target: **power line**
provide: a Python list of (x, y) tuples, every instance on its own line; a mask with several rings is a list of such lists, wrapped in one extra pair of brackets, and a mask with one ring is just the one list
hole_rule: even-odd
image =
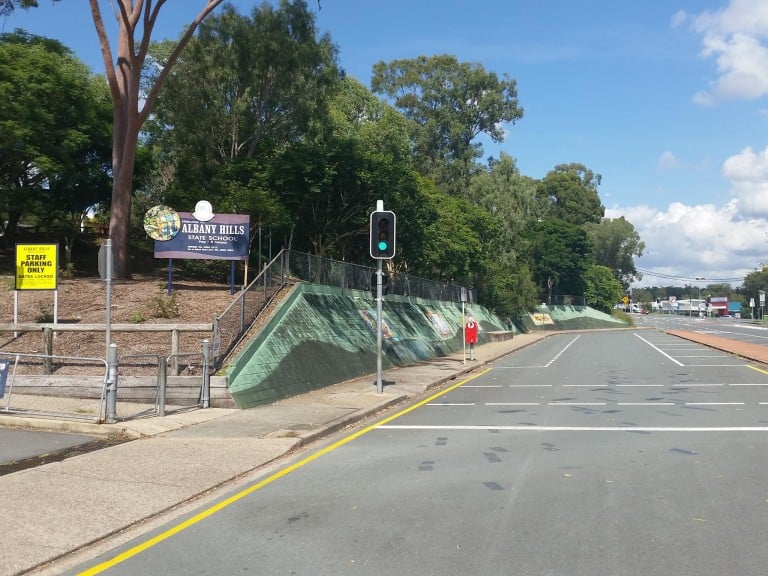
[(710, 283), (724, 283), (739, 282), (744, 280), (744, 277), (726, 278), (717, 278), (685, 277), (648, 270), (640, 268), (636, 268), (637, 271), (645, 275), (646, 274), (650, 276), (686, 282), (697, 282), (706, 281)]

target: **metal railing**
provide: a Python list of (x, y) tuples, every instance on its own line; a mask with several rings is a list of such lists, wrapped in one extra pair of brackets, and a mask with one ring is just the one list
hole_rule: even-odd
[[(344, 289), (370, 291), (375, 279), (376, 268), (334, 260), (311, 254), (289, 250), (282, 250), (273, 259), (224, 311), (214, 319), (212, 363), (216, 369), (220, 368), (224, 360), (236, 347), (256, 319), (264, 312), (275, 297), (286, 285), (298, 281), (337, 287)], [(462, 294), (462, 286), (428, 280), (400, 273), (388, 273), (387, 293), (424, 299), (460, 302)], [(469, 289), (465, 291), (467, 302), (475, 302), (475, 293)]]
[[(38, 354), (8, 353), (0, 353), (0, 359), (7, 359), (9, 366), (1, 413), (42, 417), (59, 417), (100, 422), (104, 420), (104, 410), (109, 368), (104, 358), (75, 357)], [(90, 377), (76, 376), (62, 377), (53, 382), (48, 378), (24, 375), (17, 380), (17, 369), (20, 364), (43, 367), (58, 364), (64, 372), (69, 367), (77, 366), (79, 370), (86, 366), (103, 375)]]

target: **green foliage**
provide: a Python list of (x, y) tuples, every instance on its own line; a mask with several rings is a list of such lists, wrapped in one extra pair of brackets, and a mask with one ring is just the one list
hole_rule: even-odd
[(749, 298), (754, 298), (757, 307), (759, 304), (759, 291), (768, 292), (768, 266), (764, 266), (761, 270), (757, 270), (750, 273), (745, 277), (741, 290), (747, 299), (747, 304)]
[(593, 255), (596, 264), (608, 267), (613, 271), (614, 277), (620, 281), (624, 289), (628, 289), (632, 282), (643, 278), (635, 268), (634, 257), (642, 256), (645, 245), (631, 223), (623, 217), (616, 219), (603, 218), (598, 224), (590, 223), (585, 226), (594, 247)]
[(513, 123), (522, 117), (523, 109), (518, 105), (516, 81), (505, 76), (501, 80), (494, 72), (487, 72), (481, 65), (459, 62), (455, 56), (446, 54), (429, 57), (422, 56), (412, 59), (395, 60), (388, 63), (381, 61), (374, 65), (371, 85), (374, 92), (388, 96), (412, 124), (410, 129), (417, 167), (423, 175), (432, 176), (448, 192), (456, 194), (468, 187), (476, 159), (482, 155), (482, 146), (476, 142), (477, 135), (484, 134), (496, 142), (504, 141), (504, 123)]
[(109, 169), (111, 154), (111, 140), (109, 95), (103, 80), (91, 75), (87, 67), (72, 56), (71, 51), (57, 41), (17, 31), (0, 37), (0, 131), (0, 220), (9, 220), (4, 241), (12, 245), (17, 224), (23, 219), (35, 221), (40, 228), (53, 235), (73, 237), (88, 206), (109, 199), (110, 189)]
[(621, 298), (624, 293), (624, 288), (620, 282), (614, 277), (613, 272), (609, 267), (597, 265), (590, 265), (587, 270), (585, 276), (585, 283), (586, 285), (584, 293), (586, 304), (591, 307), (603, 312), (610, 314), (615, 303)]
[(592, 246), (586, 233), (583, 228), (561, 220), (542, 220), (544, 221), (531, 223), (526, 231), (525, 236), (529, 243), (528, 260), (532, 267), (534, 280), (540, 288), (543, 301), (551, 301), (552, 294), (571, 295), (583, 295), (586, 287), (586, 274), (590, 262)]
[(142, 310), (138, 310), (132, 315), (130, 319), (130, 323), (138, 324), (146, 321), (146, 319)]
[(553, 170), (549, 172), (539, 184), (538, 195), (543, 201), (548, 203), (548, 208), (547, 218), (557, 219), (580, 226), (590, 223), (598, 224), (604, 216), (605, 209), (600, 200), (597, 189), (601, 181), (601, 176), (592, 172), (580, 163), (557, 165)]
[(178, 300), (174, 292), (170, 295), (160, 294), (153, 297), (147, 302), (145, 306), (150, 316), (154, 318), (173, 319), (179, 316)]

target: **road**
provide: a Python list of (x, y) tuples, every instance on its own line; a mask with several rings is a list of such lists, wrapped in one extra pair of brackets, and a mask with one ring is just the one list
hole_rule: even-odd
[(96, 437), (86, 435), (30, 430), (0, 428), (0, 475), (52, 461), (67, 454), (71, 453), (73, 449), (86, 450), (86, 447), (99, 441)]
[(747, 320), (721, 318), (693, 317), (660, 314), (640, 315), (633, 314), (632, 318), (637, 326), (646, 327), (650, 326), (662, 329), (674, 329), (689, 330), (752, 343), (756, 343), (768, 346), (768, 326)]
[(268, 476), (82, 566), (71, 573), (143, 574), (438, 575), (671, 575), (680, 576), (765, 575), (768, 556), (763, 537), (768, 530), (765, 455), (768, 448), (768, 369), (654, 330), (555, 335), (503, 359), (490, 368), (376, 424), (335, 439)]

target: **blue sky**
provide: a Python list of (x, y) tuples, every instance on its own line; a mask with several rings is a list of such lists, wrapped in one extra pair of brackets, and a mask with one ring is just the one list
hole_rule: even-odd
[[(645, 254), (635, 262), (645, 275), (638, 285), (684, 285), (704, 276), (700, 284), (727, 281), (739, 286), (744, 275), (768, 262), (768, 1), (762, 0), (647, 0), (639, 4), (606, 0), (541, 0), (537, 1), (501, 0), (333, 0), (308, 0), (320, 30), (328, 33), (339, 48), (341, 64), (349, 74), (369, 86), (372, 66), (379, 61), (447, 53), (516, 80), (524, 117), (509, 127), (503, 144), (484, 143), (486, 155), (498, 156), (501, 151), (514, 157), (522, 174), (539, 179), (558, 164), (579, 162), (603, 176), (599, 194), (610, 218), (626, 216), (646, 243)], [(86, 0), (40, 1), (41, 7), (0, 20), (4, 32), (18, 28), (61, 40), (98, 73), (104, 69)], [(204, 0), (171, 0), (163, 10), (153, 39), (176, 38), (202, 5)], [(246, 14), (257, 2), (238, 0), (231, 2)], [(102, 0), (102, 11), (109, 26), (110, 3)]]

